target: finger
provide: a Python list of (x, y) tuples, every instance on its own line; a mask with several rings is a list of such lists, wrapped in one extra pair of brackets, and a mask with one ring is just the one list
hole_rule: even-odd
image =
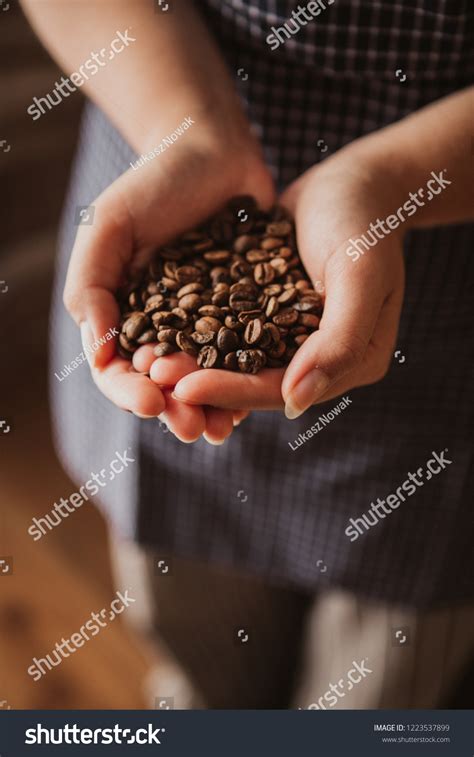
[(191, 373), (199, 370), (196, 361), (196, 359), (184, 353), (182, 352), (156, 358), (150, 368), (150, 377), (157, 385), (170, 387), (174, 387), (177, 382), (183, 377)]
[(325, 275), (326, 293), (325, 307), (318, 331), (311, 334), (297, 352), (286, 371), (282, 385), (282, 392), (285, 402), (285, 413), (289, 419), (296, 418), (328, 391), (329, 387), (358, 366), (363, 358), (372, 335), (384, 300), (385, 292), (377, 270), (360, 265), (357, 270), (348, 268), (347, 263), (338, 254), (328, 262)]
[[(191, 443), (197, 440), (202, 435), (206, 428), (206, 419), (205, 414), (202, 408), (184, 404), (174, 399), (171, 395), (171, 391), (165, 391), (164, 394), (166, 405), (165, 409), (160, 416), (160, 420), (164, 421), (172, 433), (181, 441), (185, 443)], [(156, 387), (159, 392), (160, 390)]]
[(182, 401), (193, 404), (210, 405), (217, 407), (231, 409), (238, 407), (244, 410), (255, 408), (264, 409), (278, 409), (282, 407), (281, 382), (283, 375), (283, 369), (265, 369), (256, 375), (244, 374), (221, 370), (211, 369), (203, 369), (189, 374), (176, 383), (173, 396)]
[(119, 407), (132, 412), (142, 417), (157, 417), (165, 410), (165, 399), (160, 389), (147, 377), (132, 371), (129, 362), (119, 357), (114, 357), (104, 369), (92, 368), (92, 376), (95, 383), (102, 393), (111, 401)]
[(234, 410), (233, 413), (233, 422), (234, 426), (238, 426), (249, 414), (249, 410)]
[(113, 341), (103, 339), (119, 323), (119, 310), (114, 294), (121, 282), (121, 277), (125, 266), (131, 256), (133, 247), (130, 231), (131, 226), (126, 209), (119, 203), (115, 204), (113, 213), (108, 210), (106, 201), (101, 199), (96, 201), (92, 225), (79, 225), (70, 260), (63, 298), (65, 307), (78, 325), (86, 321), (92, 333), (92, 340), (98, 344), (93, 363), (99, 367), (104, 365), (114, 356), (115, 348)]
[(206, 441), (213, 445), (219, 445), (223, 444), (226, 438), (231, 435), (234, 427), (232, 411), (209, 407), (205, 407), (204, 411), (206, 419), (206, 427), (203, 435)]

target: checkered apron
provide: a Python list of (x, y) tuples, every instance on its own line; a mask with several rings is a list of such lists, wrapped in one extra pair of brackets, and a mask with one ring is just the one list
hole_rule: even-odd
[[(80, 483), (111, 460), (115, 450), (130, 447), (136, 462), (116, 481), (100, 492), (100, 505), (121, 534), (168, 553), (232, 566), (243, 572), (263, 576), (270, 582), (312, 592), (329, 585), (345, 587), (361, 595), (418, 606), (460, 601), (472, 596), (473, 555), (472, 476), (472, 412), (467, 391), (472, 382), (473, 284), (474, 280), (473, 225), (461, 225), (411, 233), (406, 240), (407, 287), (398, 340), (398, 354), (387, 377), (376, 385), (350, 391), (351, 405), (303, 445), (293, 450), (288, 444), (335, 407), (336, 400), (313, 408), (298, 420), (289, 422), (278, 412), (254, 412), (221, 448), (202, 441), (185, 446), (154, 422), (143, 422), (115, 408), (99, 394), (83, 365), (61, 383), (52, 378), (52, 398), (57, 444), (66, 469)], [(351, 140), (398, 120), (428, 103), (472, 83), (474, 73), (473, 0), (334, 0), (312, 21), (295, 32), (274, 51), (265, 40), (273, 27), (282, 27), (298, 4), (282, 1), (207, 0), (204, 14), (221, 46), (280, 188)], [(60, 298), (75, 230), (73, 220), (76, 205), (87, 205), (137, 158), (102, 113), (90, 105), (86, 110), (72, 183), (65, 211), (52, 314), (52, 375), (81, 351), (78, 332), (64, 312)], [(345, 533), (350, 518), (359, 518), (379, 497), (384, 499), (432, 456), (448, 448), (449, 466), (353, 543)]]

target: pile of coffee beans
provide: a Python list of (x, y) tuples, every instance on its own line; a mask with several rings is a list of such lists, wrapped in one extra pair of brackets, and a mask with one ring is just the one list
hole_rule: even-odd
[(298, 348), (319, 325), (323, 304), (321, 296), (312, 288), (297, 252), (294, 225), (287, 211), (277, 205), (268, 214), (259, 209), (251, 196), (240, 196), (232, 199), (222, 211), (197, 229), (184, 234), (172, 244), (158, 250), (148, 269), (117, 294), (122, 316), (119, 353), (128, 360), (141, 345), (157, 343), (153, 353), (158, 357), (181, 351), (195, 357), (201, 368), (219, 368), (255, 374), (264, 367), (277, 368), (288, 364)]

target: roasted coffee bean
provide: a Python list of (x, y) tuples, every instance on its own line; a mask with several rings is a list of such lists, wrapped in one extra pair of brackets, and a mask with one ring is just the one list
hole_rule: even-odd
[(278, 312), (273, 318), (273, 322), (278, 326), (288, 327), (296, 323), (298, 319), (299, 314), (292, 308), (286, 308)]
[(201, 273), (200, 269), (194, 266), (180, 266), (176, 271), (175, 275), (177, 280), (181, 286), (195, 281), (200, 278)]
[(195, 324), (195, 330), (199, 333), (218, 332), (222, 325), (218, 319), (209, 316), (205, 316), (197, 320)]
[(179, 299), (187, 295), (194, 294), (201, 294), (204, 290), (204, 286), (200, 283), (195, 282), (182, 286), (177, 292), (177, 296)]
[(198, 242), (193, 245), (193, 252), (201, 253), (205, 253), (210, 250), (214, 247), (214, 240), (207, 238), (209, 239), (204, 239)]
[(140, 345), (148, 344), (156, 341), (157, 335), (155, 329), (151, 328), (143, 332), (135, 341)]
[(256, 374), (265, 366), (266, 360), (266, 355), (262, 350), (254, 349), (247, 350), (242, 350), (238, 356), (238, 367), (241, 372), (245, 373)]
[(214, 341), (217, 332), (211, 331), (207, 331), (209, 332), (203, 333), (195, 332), (191, 333), (191, 338), (196, 344), (201, 345), (209, 344)]
[(217, 346), (220, 351), (225, 354), (234, 351), (238, 348), (239, 344), (239, 337), (235, 331), (224, 326), (219, 331), (217, 335)]
[[(324, 300), (314, 289), (303, 269), (298, 255), (294, 226), (288, 211), (277, 205), (268, 212), (258, 210), (254, 199), (248, 196), (233, 198), (222, 211), (196, 229), (186, 232), (158, 251), (145, 272), (137, 272), (117, 295), (121, 313), (121, 334), (117, 348), (120, 355), (130, 360), (140, 345), (152, 343), (159, 356), (179, 350), (196, 357), (199, 366), (255, 373), (266, 364), (271, 368), (285, 366), (310, 333), (318, 328)], [(239, 210), (244, 210), (248, 218), (243, 222)]]
[(224, 368), (234, 371), (238, 370), (238, 361), (237, 357), (236, 352), (230, 352), (224, 356), (223, 363)]
[(202, 298), (197, 294), (186, 294), (178, 300), (178, 304), (179, 308), (191, 313), (195, 312), (199, 309), (202, 304)]
[(277, 314), (280, 306), (277, 297), (271, 296), (267, 304), (265, 311), (267, 317), (270, 318)]
[(270, 263), (258, 263), (254, 269), (254, 278), (256, 283), (261, 286), (271, 283), (275, 277), (275, 271)]
[(251, 310), (249, 311), (243, 311), (238, 315), (238, 319), (241, 323), (246, 325), (252, 320), (258, 318), (264, 322), (266, 316), (259, 310)]
[(265, 250), (255, 249), (251, 249), (245, 255), (247, 262), (253, 264), (261, 262), (267, 262), (270, 258), (270, 253)]
[(246, 234), (242, 234), (235, 239), (233, 246), (233, 251), (238, 254), (243, 254), (252, 249), (258, 247), (258, 237)]
[(136, 345), (134, 341), (129, 339), (124, 333), (119, 333), (119, 343), (123, 349), (131, 353), (133, 353), (137, 349)]
[(219, 357), (217, 349), (214, 346), (211, 345), (202, 347), (199, 353), (197, 362), (200, 367), (205, 368), (212, 368), (217, 367)]
[(315, 330), (319, 328), (320, 318), (316, 315), (308, 313), (299, 313), (298, 323), (302, 325)]
[(264, 238), (260, 244), (261, 248), (267, 251), (277, 249), (285, 244), (285, 240), (281, 238), (273, 237)]
[(148, 298), (145, 303), (144, 312), (150, 315), (155, 312), (161, 309), (165, 303), (165, 299), (163, 295), (159, 294), (155, 294)]
[(284, 220), (282, 221), (276, 221), (271, 223), (266, 226), (266, 233), (272, 236), (280, 237), (288, 235), (292, 230), (292, 224), (288, 221)]
[(236, 316), (232, 314), (225, 317), (225, 321), (224, 322), (226, 327), (230, 329), (238, 332), (242, 331), (244, 327), (242, 323), (238, 320)]
[(296, 299), (297, 295), (297, 290), (292, 287), (285, 290), (282, 294), (278, 296), (278, 303), (281, 305), (288, 305), (292, 303)]
[(164, 342), (159, 344), (154, 348), (153, 353), (156, 357), (161, 357), (176, 352), (176, 347), (168, 342)]
[(286, 343), (281, 339), (277, 344), (273, 345), (267, 349), (267, 355), (272, 358), (277, 359), (281, 358), (285, 354), (286, 350)]
[(268, 333), (271, 341), (270, 343), (274, 345), (278, 344), (281, 339), (280, 331), (276, 325), (272, 323), (265, 323), (263, 326), (264, 334)]
[(166, 290), (173, 291), (177, 291), (180, 289), (180, 285), (175, 279), (164, 276), (161, 280), (161, 282), (163, 286)]
[(204, 253), (203, 257), (207, 261), (212, 264), (217, 265), (225, 262), (231, 258), (231, 252), (226, 250), (219, 250), (217, 251), (212, 251)]
[(122, 330), (129, 340), (133, 340), (137, 339), (149, 325), (149, 318), (143, 313), (137, 312), (132, 314), (123, 325)]
[(246, 327), (244, 334), (244, 338), (247, 344), (254, 345), (258, 344), (262, 336), (263, 332), (263, 325), (260, 319), (256, 318), (249, 321)]
[(198, 311), (199, 315), (204, 317), (207, 316), (221, 320), (223, 320), (225, 315), (221, 308), (215, 305), (210, 304), (200, 307)]
[(194, 356), (198, 354), (198, 350), (193, 340), (182, 331), (179, 331), (176, 336), (176, 344), (180, 350), (189, 355)]
[(166, 328), (161, 328), (157, 335), (158, 342), (162, 343), (165, 342), (169, 343), (173, 345), (176, 343), (176, 337), (178, 333), (179, 333), (177, 329), (173, 328), (169, 328), (165, 327)]
[(276, 257), (271, 260), (270, 263), (271, 266), (274, 270), (277, 276), (283, 276), (287, 273), (288, 267), (288, 262), (282, 258)]

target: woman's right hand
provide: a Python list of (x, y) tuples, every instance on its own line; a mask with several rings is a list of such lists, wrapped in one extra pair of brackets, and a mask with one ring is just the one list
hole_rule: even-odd
[[(127, 271), (144, 267), (156, 248), (199, 223), (219, 209), (234, 195), (252, 194), (263, 207), (268, 207), (274, 200), (273, 183), (261, 157), (257, 143), (246, 129), (220, 136), (218, 126), (212, 129), (196, 122), (166, 151), (141, 167), (127, 171), (101, 194), (94, 203), (93, 225), (79, 225), (70, 261), (64, 295), (65, 307), (80, 327), (84, 345), (89, 346), (119, 324), (119, 309), (114, 295)], [(212, 443), (222, 442), (232, 431), (234, 424), (247, 413), (184, 404), (171, 397), (172, 389), (179, 379), (197, 369), (196, 360), (180, 353), (156, 359), (150, 346), (143, 347), (134, 354), (133, 366), (118, 355), (115, 340), (105, 342), (89, 359), (93, 379), (104, 395), (119, 407), (142, 417), (161, 417), (178, 438), (187, 442), (194, 441), (202, 434)]]

